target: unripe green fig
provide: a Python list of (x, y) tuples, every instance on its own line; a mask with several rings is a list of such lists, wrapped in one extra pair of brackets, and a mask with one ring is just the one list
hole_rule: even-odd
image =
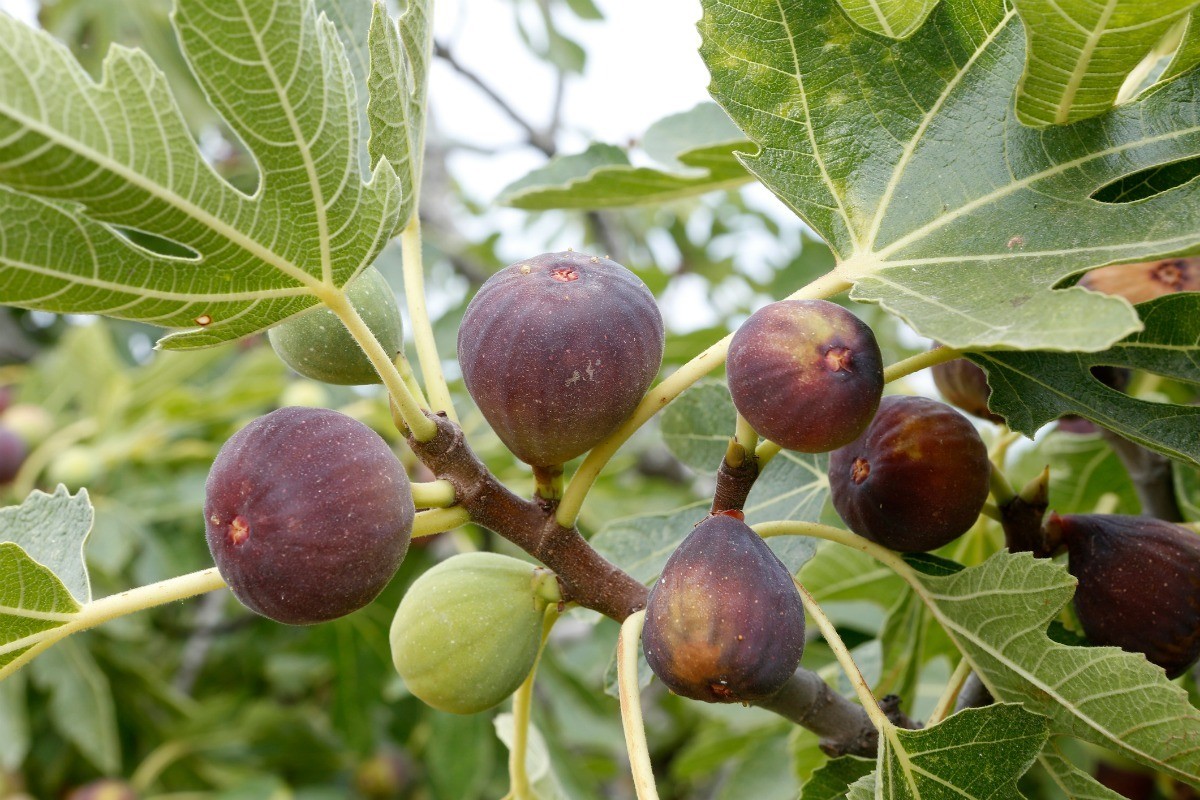
[(1047, 527), (1061, 538), (1068, 550), (1068, 569), (1078, 581), (1074, 599), (1077, 616), (1089, 640), (1095, 644), (1116, 646), (1131, 652), (1143, 653), (1149, 661), (1162, 667), (1172, 679), (1184, 673), (1200, 656), (1200, 537), (1186, 527), (1147, 517), (1098, 514), (1064, 515), (1052, 514)]
[(6, 427), (0, 425), (0, 485), (10, 482), (16, 477), (28, 454), (28, 448), (24, 440), (17, 433)]
[(0, 424), (15, 432), (31, 447), (35, 447), (48, 437), (56, 428), (54, 418), (51, 414), (40, 406), (30, 403), (17, 403), (9, 407), (0, 417)]
[(554, 467), (582, 454), (615, 431), (640, 402), (660, 368), (664, 345), (664, 325), (652, 294), (632, 272), (613, 261), (570, 251), (544, 254), (510, 265), (488, 279), (470, 303), (459, 330), (458, 355), (467, 389), (500, 439), (519, 459), (535, 467)]
[(395, 615), (389, 636), (395, 667), (411, 693), (433, 708), (457, 714), (471, 714), (489, 709), (506, 699), (519, 687), (533, 667), (541, 641), (543, 617), (550, 598), (557, 597), (557, 580), (553, 574), (528, 562), (495, 553), (481, 552), (452, 556), (421, 575), (407, 591)]
[(825, 300), (784, 300), (760, 308), (733, 334), (727, 364), (729, 389), (736, 409), (760, 435), (786, 448), (804, 452), (826, 452), (854, 440), (870, 422), (878, 405), (884, 385), (881, 352), (870, 328), (845, 308)]
[(364, 424), (329, 409), (289, 408), (279, 409), (249, 423), (222, 446), (208, 475), (204, 510), (207, 540), (218, 570), (236, 597), (251, 610), (276, 621), (296, 625), (316, 623), (344, 616), (370, 603), (390, 581), (407, 551), (415, 512), (410, 483), (403, 468), (384, 440)]
[[(333, 311), (321, 304), (283, 322), (268, 330), (268, 338), (274, 350), (285, 363), (302, 376), (331, 384), (352, 385), (381, 383), (380, 377), (363, 350)], [(346, 286), (347, 297), (391, 358), (403, 347), (403, 323), (393, 292), (386, 279), (375, 267), (369, 266)]]
[(803, 605), (789, 572), (760, 537), (740, 517), (740, 512), (723, 512), (703, 519), (669, 558), (649, 596), (642, 638), (646, 659), (653, 672), (670, 690), (684, 697), (713, 703), (756, 702), (775, 694), (794, 673), (803, 655), (805, 627)]
[(101, 476), (105, 468), (104, 459), (96, 447), (81, 444), (70, 446), (54, 457), (47, 468), (46, 475), (49, 481), (54, 484), (61, 483), (72, 489), (88, 486)]
[(965, 358), (957, 358), (934, 366), (931, 371), (934, 382), (942, 397), (949, 403), (960, 409), (977, 417), (998, 424), (1005, 424), (1004, 418), (990, 411), (987, 402), (992, 392), (983, 369)]
[(105, 778), (94, 781), (74, 789), (66, 795), (66, 800), (138, 800), (138, 795), (130, 784), (122, 780)]
[(874, 420), (859, 438), (830, 455), (829, 473), (832, 502), (844, 522), (854, 532), (891, 549), (906, 552), (925, 552), (941, 547), (967, 531), (974, 524), (989, 493), (991, 466), (986, 448), (976, 429), (964, 416), (945, 404), (923, 397), (891, 396), (883, 398)]

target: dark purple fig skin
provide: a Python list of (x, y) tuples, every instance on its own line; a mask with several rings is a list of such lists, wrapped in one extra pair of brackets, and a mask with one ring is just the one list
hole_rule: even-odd
[(0, 426), (0, 485), (11, 482), (17, 475), (28, 454), (28, 448), (24, 440), (15, 432), (7, 428)]
[(521, 460), (535, 467), (555, 467), (587, 451), (618, 428), (642, 399), (661, 366), (665, 338), (663, 322), (652, 294), (631, 271), (611, 260), (569, 251), (541, 255), (510, 265), (488, 279), (470, 303), (459, 330), (458, 355), (468, 392), (505, 445)]
[(755, 702), (775, 694), (794, 673), (803, 655), (805, 627), (803, 605), (788, 571), (761, 538), (738, 517), (720, 513), (702, 520), (670, 557), (650, 593), (642, 637), (645, 654), (650, 667), (670, 690), (685, 697), (714, 703)]
[(857, 440), (831, 454), (829, 470), (832, 500), (838, 513), (852, 531), (884, 546), (902, 552), (929, 552), (952, 541), (973, 526), (989, 493), (990, 464), (986, 447), (974, 427), (963, 415), (946, 405), (924, 397), (892, 396), (884, 397), (874, 420)]
[(1005, 424), (1005, 419), (989, 410), (987, 403), (991, 390), (987, 382), (986, 375), (980, 367), (965, 358), (957, 358), (950, 361), (939, 364), (932, 368), (932, 377), (939, 392), (947, 402), (974, 416), (998, 424)]
[(732, 339), (727, 361), (728, 385), (736, 409), (760, 435), (788, 449), (804, 452), (826, 452), (854, 440), (870, 422), (878, 406), (884, 384), (881, 352), (870, 328), (846, 309), (824, 300), (784, 300), (762, 307), (741, 326)]
[(1052, 515), (1047, 527), (1059, 529), (1068, 551), (1068, 568), (1078, 581), (1074, 601), (1078, 617), (1089, 640), (1095, 644), (1115, 646), (1130, 652), (1143, 653), (1149, 661), (1162, 667), (1170, 678), (1178, 677), (1200, 657), (1200, 536), (1185, 527), (1148, 517), (1097, 514), (1085, 515)]
[(251, 610), (279, 622), (297, 625), (316, 623), (344, 616), (368, 604), (382, 591), (399, 567), (409, 544), (415, 511), (409, 479), (383, 438), (360, 422), (328, 409), (287, 407), (254, 420), (229, 439), (217, 454), (206, 484), (205, 521), (208, 544), (217, 567), (236, 597)]

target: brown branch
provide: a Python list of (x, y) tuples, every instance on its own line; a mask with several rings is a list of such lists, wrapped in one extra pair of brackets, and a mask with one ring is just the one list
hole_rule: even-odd
[(752, 454), (748, 454), (737, 466), (731, 465), (728, 455), (723, 458), (717, 473), (711, 512), (716, 513), (728, 510), (741, 510), (759, 474), (758, 459)]
[(1116, 453), (1129, 474), (1141, 504), (1143, 514), (1170, 522), (1183, 522), (1184, 518), (1175, 494), (1172, 462), (1167, 457), (1141, 446), (1101, 426), (1100, 433)]
[[(846, 755), (875, 757), (878, 741), (878, 732), (862, 708), (831, 689), (817, 673), (800, 668), (779, 692), (758, 705), (818, 734), (822, 751), (831, 757)], [(920, 726), (899, 711), (899, 698), (889, 695), (880, 702), (880, 707), (891, 721), (899, 727), (914, 729)]]

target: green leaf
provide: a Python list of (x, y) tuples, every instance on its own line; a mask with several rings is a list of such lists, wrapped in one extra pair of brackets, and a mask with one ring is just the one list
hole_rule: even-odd
[[(346, 53), (347, 61), (352, 74), (357, 97), (358, 120), (359, 130), (370, 130), (367, 115), (368, 94), (367, 89), (370, 68), (370, 52), (368, 44), (368, 35), (374, 7), (372, 0), (315, 0), (317, 10), (327, 16), (334, 24)], [(366, 171), (370, 168), (367, 140), (360, 136), (359, 148), (360, 168)]]
[(798, 783), (790, 767), (791, 760), (786, 735), (776, 735), (764, 741), (760, 741), (743, 756), (735, 761), (716, 795), (714, 800), (743, 800), (748, 797), (757, 800), (796, 800)]
[(93, 524), (93, 510), (86, 491), (81, 489), (73, 498), (65, 486), (59, 485), (52, 496), (38, 490), (33, 492), (19, 505), (0, 509), (0, 542), (9, 542), (19, 545), (30, 558), (56, 575), (78, 603), (85, 604), (91, 600), (91, 588), (83, 549)]
[(417, 203), (424, 150), (425, 118), (428, 82), (428, 67), (432, 52), (432, 33), (428, 0), (410, 0), (395, 24), (389, 17), (385, 3), (376, 0), (370, 26), (370, 64), (369, 83), (370, 101), (367, 107), (370, 129), (369, 151), (372, 165), (385, 158), (404, 189), (394, 230), (399, 231), (410, 219)]
[(475, 800), (484, 796), (496, 757), (496, 750), (494, 730), (487, 715), (481, 714), (463, 716), (440, 713), (429, 713), (430, 739), (424, 753), (423, 764), (428, 773), (430, 787), (436, 800)]
[(861, 778), (874, 773), (875, 761), (853, 756), (845, 756), (831, 760), (814, 772), (811, 778), (802, 788), (799, 800), (839, 800), (846, 797), (849, 786)]
[(1182, 74), (1200, 63), (1200, 11), (1193, 10), (1186, 21), (1181, 40), (1172, 59), (1160, 77), (1162, 81), (1170, 80)]
[[(530, 721), (526, 749), (526, 770), (532, 793), (533, 800), (566, 800), (567, 796), (553, 768), (546, 743), (541, 733), (534, 724)], [(514, 736), (514, 719), (512, 713), (503, 713), (496, 716), (493, 721), (496, 734), (505, 746), (511, 750)]]
[[(114, 46), (105, 60), (101, 82), (93, 82), (64, 47), (45, 34), (0, 15), (0, 235), (0, 302), (51, 311), (99, 313), (174, 328), (201, 327), (163, 339), (163, 346), (180, 349), (213, 345), (258, 331), (317, 303), (315, 293), (341, 287), (375, 258), (394, 229), (402, 191), (389, 165), (381, 163), (369, 183), (362, 183), (353, 75), (334, 24), (317, 16), (312, 0), (248, 0), (221, 12), (198, 0), (179, 0), (173, 18), (183, 51), (211, 103), (252, 152), (260, 171), (259, 191), (249, 198), (218, 177), (205, 162), (184, 123), (162, 74), (142, 52)], [(117, 230), (122, 226), (153, 235), (195, 254), (190, 257), (167, 256), (135, 245)]]
[(902, 579), (894, 572), (863, 552), (834, 543), (826, 543), (821, 545), (816, 554), (799, 572), (799, 579), (818, 602), (822, 604), (830, 602), (866, 600), (887, 609), (906, 588)]
[(1095, 513), (1103, 506), (1106, 513), (1135, 514), (1140, 513), (1140, 504), (1128, 473), (1115, 452), (1100, 435), (1052, 431), (1047, 435), (1039, 436), (1031, 449), (1021, 451), (1010, 477), (1018, 487), (1038, 475), (1046, 465), (1050, 467), (1050, 484), (1049, 493), (1054, 509), (1060, 513)]
[(656, 514), (636, 516), (611, 521), (603, 526), (589, 542), (601, 555), (627, 572), (636, 580), (648, 584), (657, 577), (666, 561), (683, 539), (708, 513), (711, 502), (701, 501), (682, 508)]
[(1143, 0), (1107, 0), (1103, 4), (1085, 0), (1014, 0), (1024, 23), (1027, 43), (1026, 65), (1019, 84), (1016, 107), (1018, 118), (1027, 125), (1040, 126), (1069, 123), (1106, 112), (1112, 107), (1127, 75), (1154, 47), (1170, 27), (1197, 5), (1197, 0), (1159, 0), (1149, 5)]
[(941, 798), (968, 798), (1006, 800), (1018, 796), (1015, 783), (1029, 769), (1048, 736), (1046, 720), (1018, 705), (998, 704), (989, 707), (962, 711), (929, 728), (913, 731), (891, 728), (880, 739), (879, 769), (880, 795), (884, 798), (912, 798), (916, 800), (937, 800)]
[(663, 440), (674, 456), (692, 469), (703, 474), (713, 474), (719, 468), (735, 429), (736, 413), (726, 385), (716, 381), (702, 381), (684, 392), (663, 411), (660, 423)]
[(848, 16), (856, 23), (872, 33), (896, 39), (906, 39), (920, 27), (937, 4), (938, 0), (838, 0)]
[(30, 666), (34, 685), (50, 694), (49, 717), (55, 728), (70, 741), (95, 768), (106, 774), (115, 774), (120, 768), (120, 740), (111, 688), (107, 678), (88, 650), (75, 641), (66, 641), (43, 654)]
[(830, 0), (799, 0), (785, 5), (766, 0), (705, 0), (701, 51), (712, 75), (711, 93), (759, 148), (759, 154), (739, 156), (746, 167), (825, 239), (839, 257), (839, 274), (855, 283), (854, 299), (879, 303), (921, 333), (956, 347), (1100, 351), (1140, 327), (1131, 309), (1120, 300), (1077, 289), (1052, 290), (1062, 280), (1092, 266), (1180, 253), (1200, 242), (1200, 184), (1189, 183), (1134, 203), (1096, 204), (1090, 195), (1123, 176), (1200, 154), (1200, 126), (1178, 110), (1192, 108), (1200, 79), (1194, 71), (1102, 116), (1070, 126), (1036, 130), (1021, 125), (1010, 112), (1013, 92), (1025, 60), (1022, 22), (1001, 0), (944, 0), (910, 39), (898, 42), (877, 38), (853, 25)]
[(1046, 634), (1047, 626), (1072, 596), (1075, 582), (1062, 565), (1024, 553), (1014, 554), (999, 552), (982, 564), (948, 576), (917, 575), (925, 603), (971, 663), (975, 671), (998, 702), (1022, 702), (1026, 708), (1050, 719), (1051, 730), (1103, 746), (1186, 782), (1200, 785), (1200, 712), (1191, 706), (1183, 689), (1167, 680), (1162, 669), (1148, 663), (1143, 656), (1108, 647), (1072, 647), (1053, 642)]
[(1103, 786), (1090, 775), (1074, 766), (1059, 749), (1057, 740), (1052, 739), (1037, 760), (1065, 795), (1073, 800), (1121, 800), (1124, 796)]
[(26, 696), (25, 673), (20, 673), (0, 682), (0, 769), (12, 772), (18, 769), (28, 753), (31, 745), (31, 735)]
[[(829, 493), (828, 470), (828, 455), (803, 453), (783, 450), (768, 463), (756, 481), (747, 499), (744, 510), (748, 524), (777, 520), (818, 521)], [(794, 539), (803, 537), (783, 537)]]
[(852, 784), (849, 791), (846, 796), (848, 800), (875, 800), (877, 793), (876, 777), (874, 772), (859, 779)]
[(1077, 414), (1142, 445), (1195, 466), (1200, 464), (1200, 408), (1138, 400), (1106, 386), (1092, 375), (1089, 368), (1099, 365), (1134, 367), (1192, 383), (1200, 383), (1200, 293), (1176, 293), (1137, 306), (1145, 328), (1102, 353), (1002, 352), (972, 353), (969, 357), (987, 371), (992, 393), (988, 405), (1007, 420), (1010, 428), (1031, 435), (1044, 424), (1066, 414)]
[(745, 136), (716, 103), (705, 102), (696, 105), (692, 109), (665, 117), (652, 124), (642, 137), (641, 146), (648, 156), (663, 165), (686, 172), (686, 165), (679, 160), (682, 154), (719, 145), (739, 143), (746, 145)]
[(33, 560), (19, 545), (8, 542), (0, 544), (0, 646), (0, 680), (12, 673), (41, 649), (34, 649), (57, 628), (71, 620), (81, 607), (54, 572)]

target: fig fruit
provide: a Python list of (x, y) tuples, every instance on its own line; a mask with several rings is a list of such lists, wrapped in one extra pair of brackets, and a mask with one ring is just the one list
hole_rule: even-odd
[(989, 410), (987, 402), (991, 392), (985, 373), (979, 366), (964, 358), (957, 358), (934, 366), (931, 371), (934, 382), (942, 397), (950, 404), (976, 417), (998, 424), (1005, 424), (1005, 419)]
[(1052, 514), (1046, 527), (1061, 535), (1068, 552), (1068, 570), (1078, 581), (1074, 599), (1077, 616), (1089, 640), (1098, 645), (1112, 645), (1131, 652), (1143, 653), (1149, 661), (1163, 668), (1171, 679), (1180, 675), (1200, 657), (1200, 537), (1186, 527), (1147, 517), (1098, 514), (1062, 515)]
[(638, 405), (660, 368), (664, 344), (664, 325), (652, 294), (632, 272), (613, 261), (570, 251), (540, 255), (508, 266), (487, 280), (468, 306), (459, 331), (458, 355), (467, 389), (500, 439), (519, 459), (535, 467), (555, 467), (583, 453), (614, 432)]
[(871, 421), (881, 397), (884, 384), (881, 352), (870, 328), (845, 308), (825, 300), (784, 300), (767, 305), (750, 316), (731, 340), (727, 364), (729, 389), (736, 409), (759, 434), (788, 449), (806, 452), (826, 452), (854, 440)]
[(1109, 266), (1090, 271), (1080, 280), (1079, 285), (1097, 292), (1120, 296), (1135, 304), (1144, 302), (1164, 295), (1182, 291), (1200, 291), (1200, 257), (1191, 257)]
[(984, 441), (966, 417), (944, 404), (924, 397), (890, 396), (883, 399), (873, 421), (858, 439), (831, 454), (829, 468), (832, 502), (844, 522), (854, 532), (891, 549), (906, 552), (924, 552), (940, 548), (968, 530), (975, 522), (989, 493), (991, 467)]
[(383, 438), (361, 423), (332, 410), (286, 407), (254, 420), (231, 437), (220, 449), (207, 479), (204, 512), (208, 544), (220, 573), (236, 597), (252, 611), (286, 624), (311, 624), (344, 616), (370, 603), (383, 589), (399, 567), (409, 544), (415, 512), (409, 478)]
[(28, 453), (28, 449), (24, 440), (15, 432), (6, 427), (0, 426), (0, 485), (10, 482), (16, 477)]
[(458, 714), (471, 714), (491, 708), (510, 696), (524, 681), (534, 664), (541, 640), (544, 612), (551, 598), (557, 596), (557, 580), (553, 574), (531, 563), (496, 553), (478, 552), (453, 556), (423, 573), (408, 589), (397, 610), (389, 633), (394, 665), (411, 693), (435, 709)]
[[(291, 368), (304, 377), (332, 384), (347, 385), (372, 384), (381, 382), (377, 372), (365, 353), (332, 310), (322, 305), (284, 321), (268, 331), (268, 338), (277, 355)], [(393, 357), (403, 347), (403, 325), (393, 292), (386, 279), (375, 267), (369, 266), (346, 286), (347, 297), (388, 354)]]
[(97, 780), (76, 788), (69, 792), (66, 796), (66, 800), (138, 800), (138, 795), (132, 786), (123, 780), (106, 778)]
[(720, 513), (704, 518), (671, 555), (649, 596), (642, 638), (646, 659), (654, 673), (675, 693), (693, 699), (717, 703), (751, 703), (774, 695), (794, 673), (803, 655), (805, 627), (803, 606), (790, 573), (759, 536), (735, 514)]

